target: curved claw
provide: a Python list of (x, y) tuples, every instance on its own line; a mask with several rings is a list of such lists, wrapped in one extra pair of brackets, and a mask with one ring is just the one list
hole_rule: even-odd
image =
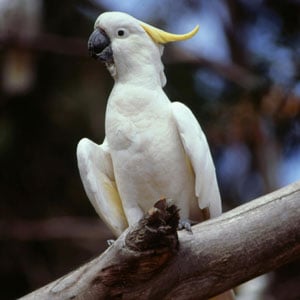
[(110, 246), (114, 244), (115, 240), (111, 239), (107, 240), (108, 247), (109, 246)]
[(192, 227), (191, 229), (192, 222), (189, 220), (184, 220), (180, 219), (179, 222), (178, 226), (178, 230), (182, 230), (184, 229), (190, 233), (192, 234), (193, 233), (192, 231)]

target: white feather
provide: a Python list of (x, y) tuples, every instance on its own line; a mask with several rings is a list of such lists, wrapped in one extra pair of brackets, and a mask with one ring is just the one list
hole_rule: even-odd
[(102, 219), (110, 228), (115, 235), (119, 236), (128, 226), (114, 179), (112, 164), (107, 144), (105, 142), (100, 146), (85, 138), (79, 142), (77, 149), (77, 156), (79, 169), (82, 181), (86, 192), (95, 209)]
[(215, 217), (220, 215), (222, 210), (221, 207), (221, 202), (220, 195), (215, 172), (214, 164), (210, 152), (206, 137), (191, 110), (183, 104), (179, 102), (174, 102), (172, 105), (173, 113), (177, 126), (186, 154), (190, 161), (195, 174), (195, 194), (198, 199), (199, 207), (202, 209), (209, 208), (210, 217)]
[[(80, 142), (78, 149), (78, 157), (81, 175), (85, 188), (90, 199), (97, 211), (109, 226), (120, 230), (125, 224), (123, 216), (115, 207), (116, 203), (120, 206), (119, 211), (124, 211), (128, 225), (137, 222), (154, 203), (162, 197), (171, 198), (180, 209), (181, 219), (188, 219), (192, 213), (199, 220), (203, 220), (204, 216), (201, 210), (205, 208), (209, 209), (211, 217), (221, 213), (220, 199), (213, 164), (205, 137), (193, 114), (182, 104), (176, 103), (172, 104), (162, 89), (165, 81), (161, 59), (162, 48), (151, 39), (141, 26), (139, 21), (124, 13), (103, 13), (97, 20), (95, 26), (106, 32), (110, 39), (113, 53), (115, 66), (113, 76), (115, 80), (115, 84), (108, 100), (105, 123), (106, 131), (106, 138), (105, 143), (99, 146), (85, 140)], [(113, 183), (121, 201), (111, 201), (111, 196), (105, 189), (105, 182)], [(125, 34), (121, 39), (116, 34), (121, 27)], [(122, 216), (119, 224), (116, 219), (118, 214)]]

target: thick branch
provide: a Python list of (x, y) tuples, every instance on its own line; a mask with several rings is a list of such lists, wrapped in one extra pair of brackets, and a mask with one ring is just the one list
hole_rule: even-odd
[(97, 258), (66, 276), (28, 295), (23, 299), (112, 299), (116, 298), (129, 299), (196, 299), (205, 299), (220, 293), (261, 274), (277, 268), (282, 265), (300, 257), (300, 182), (298, 182), (239, 207), (217, 218), (200, 224), (193, 227), (193, 235), (184, 231), (179, 233), (179, 249), (177, 245), (177, 236), (174, 227), (176, 223), (176, 209), (172, 206), (168, 208), (164, 206), (163, 202), (159, 202), (157, 207), (134, 228), (127, 231), (105, 252)]

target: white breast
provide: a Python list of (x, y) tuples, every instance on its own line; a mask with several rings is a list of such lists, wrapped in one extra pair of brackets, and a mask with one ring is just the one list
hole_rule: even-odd
[[(164, 94), (154, 94), (145, 102), (145, 96), (143, 99), (133, 98), (125, 100), (117, 97), (110, 99), (108, 106), (106, 117), (106, 136), (111, 152), (115, 176), (119, 192), (122, 200), (137, 203), (145, 212), (158, 200), (162, 197), (172, 198), (175, 202), (180, 199), (180, 203), (177, 203), (181, 209), (184, 217), (188, 218), (188, 204), (190, 199), (194, 193), (194, 181), (193, 174), (189, 171), (186, 161), (185, 153), (172, 116), (171, 104)], [(158, 101), (160, 96), (162, 101)]]

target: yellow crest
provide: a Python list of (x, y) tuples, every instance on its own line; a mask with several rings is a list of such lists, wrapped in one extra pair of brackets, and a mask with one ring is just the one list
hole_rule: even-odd
[(147, 33), (156, 43), (163, 44), (170, 42), (187, 40), (194, 36), (197, 33), (199, 29), (199, 25), (198, 25), (191, 31), (187, 33), (183, 34), (175, 34), (169, 33), (167, 32), (145, 23), (144, 22), (140, 22), (140, 23), (143, 28)]

